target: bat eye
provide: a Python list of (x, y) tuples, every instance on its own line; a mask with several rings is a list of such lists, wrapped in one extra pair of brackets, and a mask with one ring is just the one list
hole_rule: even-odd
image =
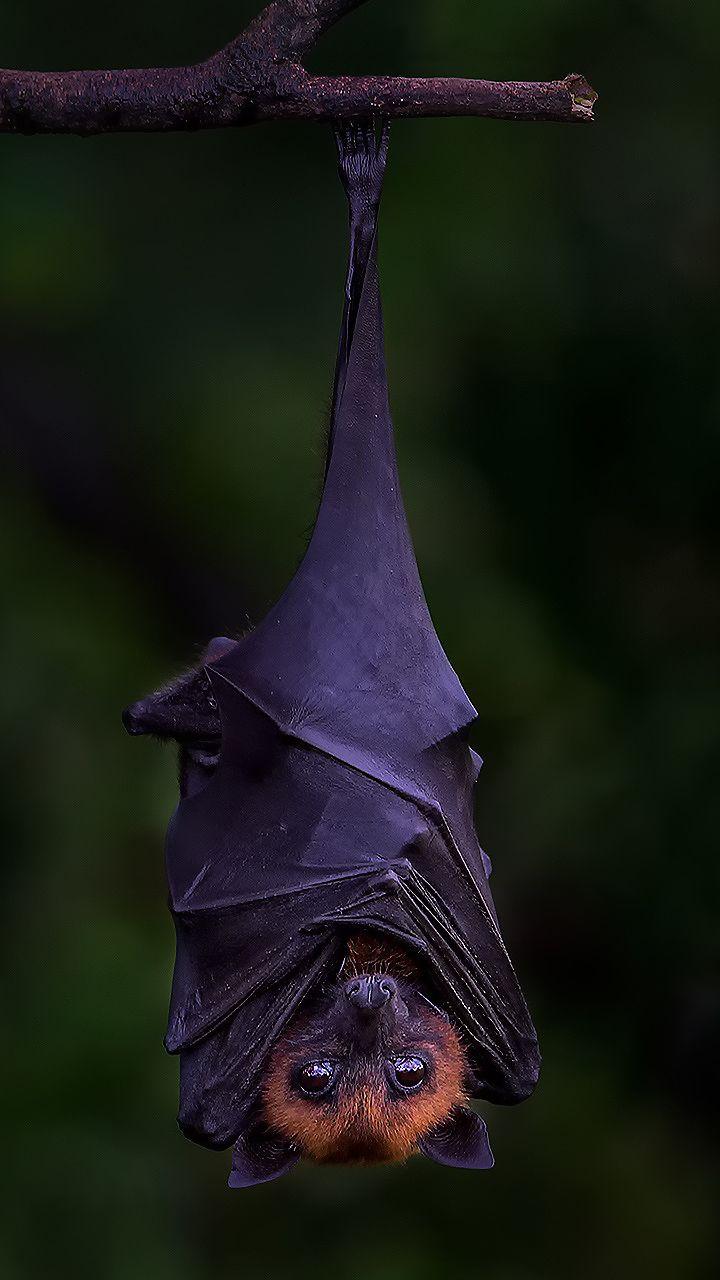
[(410, 1055), (395, 1058), (391, 1064), (393, 1077), (398, 1086), (405, 1092), (413, 1092), (420, 1088), (426, 1079), (427, 1071), (426, 1063), (420, 1058)]
[(179, 781), (181, 798), (189, 798), (204, 790), (213, 776), (219, 760), (220, 742), (215, 739), (194, 739), (181, 742), (179, 756)]
[(300, 1092), (308, 1096), (319, 1097), (329, 1092), (333, 1084), (336, 1072), (335, 1068), (331, 1062), (325, 1060), (311, 1062), (304, 1065), (297, 1071), (295, 1080)]

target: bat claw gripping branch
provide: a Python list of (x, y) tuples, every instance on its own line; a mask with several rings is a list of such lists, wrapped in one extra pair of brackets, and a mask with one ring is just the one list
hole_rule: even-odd
[(356, 121), (340, 121), (335, 124), (334, 131), (338, 153), (338, 169), (342, 183), (352, 208), (357, 201), (376, 208), (381, 198), (389, 145), (389, 120), (381, 118), (379, 135), (374, 116)]

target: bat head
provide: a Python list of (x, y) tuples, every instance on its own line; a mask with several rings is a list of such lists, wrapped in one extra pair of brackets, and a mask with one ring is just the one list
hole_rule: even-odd
[[(358, 964), (347, 965), (336, 984), (323, 991), (293, 1022), (276, 1045), (268, 1063), (262, 1093), (265, 1133), (273, 1136), (277, 1174), (286, 1171), (289, 1151), (321, 1163), (377, 1163), (403, 1160), (419, 1150), (439, 1162), (469, 1168), (491, 1167), (492, 1159), (483, 1120), (463, 1106), (467, 1065), (460, 1038), (446, 1016), (431, 1004), (414, 981), (384, 966), (378, 971), (352, 971)], [(232, 1185), (248, 1185), (236, 1178)]]

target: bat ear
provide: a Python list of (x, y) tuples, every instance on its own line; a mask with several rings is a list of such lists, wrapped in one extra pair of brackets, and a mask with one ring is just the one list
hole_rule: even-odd
[(448, 1120), (421, 1140), (418, 1145), (421, 1152), (438, 1163), (458, 1168), (479, 1170), (492, 1168), (494, 1160), (490, 1147), (485, 1122), (473, 1110), (463, 1107), (455, 1110)]
[(241, 1135), (236, 1142), (233, 1151), (232, 1164), (227, 1186), (233, 1189), (246, 1188), (277, 1179), (290, 1170), (299, 1160), (299, 1154), (293, 1146), (285, 1142), (279, 1137), (259, 1128), (255, 1128), (247, 1134)]
[(237, 646), (237, 641), (224, 636), (212, 638), (201, 656), (201, 664), (214, 663), (224, 656)]

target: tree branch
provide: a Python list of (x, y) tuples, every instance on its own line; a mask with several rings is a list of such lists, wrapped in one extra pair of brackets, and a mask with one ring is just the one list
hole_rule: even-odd
[(571, 75), (557, 82), (496, 82), (481, 80), (379, 76), (335, 77), (308, 75), (301, 60), (327, 29), (366, 0), (274, 0), (233, 42), (203, 62), (187, 67), (117, 70), (49, 72), (0, 70), (0, 132), (97, 134), (107, 132), (181, 130), (248, 125), (275, 119), (333, 120), (377, 113), (388, 117), (467, 116), (572, 122), (592, 120), (596, 94), (582, 76)]

